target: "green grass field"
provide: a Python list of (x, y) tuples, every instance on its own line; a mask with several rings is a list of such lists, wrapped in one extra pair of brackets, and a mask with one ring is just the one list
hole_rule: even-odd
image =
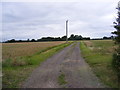
[[(47, 48), (41, 49), (39, 48), (38, 52), (34, 53), (33, 55), (23, 56), (20, 57), (16, 59), (15, 60), (11, 58), (9, 59), (4, 60), (3, 63), (3, 78), (2, 76), (3, 81), (2, 79), (3, 88), (16, 88), (21, 87), (22, 84), (27, 78), (33, 70), (37, 67), (44, 61), (48, 58), (53, 55), (60, 50), (67, 46), (71, 44), (73, 42), (67, 43), (68, 44), (61, 42), (63, 43), (59, 43), (56, 47), (55, 45), (51, 47), (51, 44), (50, 47), (45, 47)], [(18, 53), (20, 52), (15, 52)]]
[(88, 41), (81, 41), (80, 47), (82, 51), (82, 54), (85, 59), (92, 68), (95, 74), (99, 77), (102, 82), (108, 86), (113, 88), (117, 88), (118, 87), (117, 84), (118, 86), (117, 81), (117, 76), (115, 72), (112, 67), (111, 62), (112, 64), (112, 58), (114, 51), (116, 47), (114, 44), (114, 41), (110, 40), (92, 40)]

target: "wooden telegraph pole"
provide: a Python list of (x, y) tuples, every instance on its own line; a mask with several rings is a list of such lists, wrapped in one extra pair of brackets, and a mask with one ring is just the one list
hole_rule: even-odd
[(66, 43), (68, 43), (68, 20), (66, 20)]

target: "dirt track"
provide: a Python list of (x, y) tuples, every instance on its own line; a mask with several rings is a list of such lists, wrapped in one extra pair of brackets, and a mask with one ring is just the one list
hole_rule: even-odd
[[(64, 49), (53, 56), (45, 61), (45, 62), (40, 65), (40, 67), (39, 67), (33, 71), (31, 75), (27, 80), (23, 86), (23, 88), (60, 88), (64, 87), (69, 88), (102, 88), (105, 86), (101, 84), (96, 76), (92, 73), (91, 69), (81, 56), (79, 45), (79, 43), (75, 43), (65, 48)], [(59, 85), (58, 80), (58, 76), (62, 73), (66, 74), (65, 75), (65, 79), (67, 82), (67, 84), (63, 85)]]

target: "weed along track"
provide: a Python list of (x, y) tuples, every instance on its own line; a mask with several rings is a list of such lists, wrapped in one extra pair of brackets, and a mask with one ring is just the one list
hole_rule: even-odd
[(81, 56), (80, 52), (79, 43), (77, 42), (65, 48), (61, 51), (57, 53), (53, 56), (48, 59), (44, 62), (36, 69), (34, 70), (30, 76), (26, 81), (23, 86), (25, 88), (64, 88), (62, 87), (71, 88), (101, 88), (105, 86), (101, 84), (97, 78), (92, 72), (89, 66), (88, 65)]

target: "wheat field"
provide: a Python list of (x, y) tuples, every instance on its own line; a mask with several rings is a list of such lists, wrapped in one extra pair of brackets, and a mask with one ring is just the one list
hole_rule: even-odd
[(41, 51), (42, 50), (46, 49), (47, 48), (55, 46), (66, 42), (62, 41), (59, 41), (57, 42), (31, 42), (17, 43), (2, 43), (2, 60), (10, 59), (14, 59), (18, 57), (25, 56), (29, 56)]

